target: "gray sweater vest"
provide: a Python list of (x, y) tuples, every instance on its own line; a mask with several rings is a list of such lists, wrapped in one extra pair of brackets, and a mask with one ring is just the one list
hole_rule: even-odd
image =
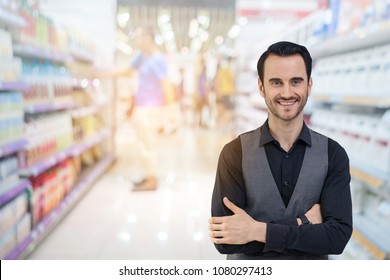
[(300, 173), (290, 201), (286, 209), (269, 166), (264, 147), (260, 147), (260, 127), (258, 129), (240, 136), (242, 148), (242, 168), (246, 189), (247, 204), (245, 210), (256, 220), (267, 222), (273, 221), (289, 217), (295, 217), (308, 211), (313, 205), (319, 201), (324, 181), (327, 174), (328, 164), (328, 138), (315, 132), (310, 130), (312, 145), (306, 147), (305, 153)]
[[(240, 135), (242, 150), (242, 170), (245, 183), (247, 204), (244, 209), (251, 217), (258, 221), (269, 222), (278, 220), (289, 217), (295, 217), (308, 211), (315, 203), (319, 202), (322, 189), (327, 174), (328, 164), (328, 138), (315, 132), (310, 130), (312, 145), (311, 147), (307, 146), (299, 176), (290, 201), (287, 207), (285, 206), (278, 189), (269, 166), (264, 147), (260, 145), (260, 128), (253, 131)], [(251, 259), (240, 254), (229, 255), (227, 259)]]

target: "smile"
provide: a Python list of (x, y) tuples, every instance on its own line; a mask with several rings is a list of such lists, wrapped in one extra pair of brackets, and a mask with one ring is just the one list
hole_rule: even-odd
[(277, 102), (283, 106), (290, 106), (296, 103), (296, 100), (291, 100), (287, 101), (279, 101)]

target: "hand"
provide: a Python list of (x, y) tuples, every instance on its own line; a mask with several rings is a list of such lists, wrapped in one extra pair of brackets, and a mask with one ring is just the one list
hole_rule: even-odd
[(314, 204), (311, 209), (308, 210), (305, 214), (305, 215), (312, 224), (320, 224), (323, 222), (322, 215), (320, 207), (320, 204), (316, 203), (318, 204)]
[(217, 217), (213, 217), (209, 219), (209, 227), (211, 240), (216, 244), (245, 244), (252, 241), (256, 240), (261, 242), (265, 242), (266, 228), (266, 224), (261, 222), (257, 222), (242, 209), (233, 204), (226, 196), (223, 200), (225, 206), (233, 212), (233, 215), (229, 216)]

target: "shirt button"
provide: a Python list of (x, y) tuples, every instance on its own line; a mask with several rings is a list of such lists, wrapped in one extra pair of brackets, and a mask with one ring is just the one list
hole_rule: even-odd
[(289, 155), (287, 155), (283, 156), (287, 159), (289, 158)]
[(286, 187), (288, 185), (288, 181), (284, 181), (283, 185), (284, 184)]

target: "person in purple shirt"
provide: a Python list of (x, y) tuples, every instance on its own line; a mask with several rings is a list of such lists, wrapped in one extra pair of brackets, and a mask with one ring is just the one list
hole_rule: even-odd
[(163, 125), (164, 114), (163, 110), (170, 90), (170, 84), (168, 78), (168, 64), (166, 56), (161, 52), (155, 42), (155, 36), (153, 27), (145, 25), (146, 26), (139, 26), (135, 31), (135, 47), (140, 51), (130, 63), (129, 68), (124, 71), (123, 75), (133, 75), (135, 71), (138, 75), (138, 79), (136, 92), (133, 98), (132, 107), (130, 110), (134, 123), (137, 132), (140, 156), (139, 160), (145, 171), (145, 178), (135, 184), (133, 191), (138, 191), (155, 190), (157, 186), (157, 145), (158, 133)]

